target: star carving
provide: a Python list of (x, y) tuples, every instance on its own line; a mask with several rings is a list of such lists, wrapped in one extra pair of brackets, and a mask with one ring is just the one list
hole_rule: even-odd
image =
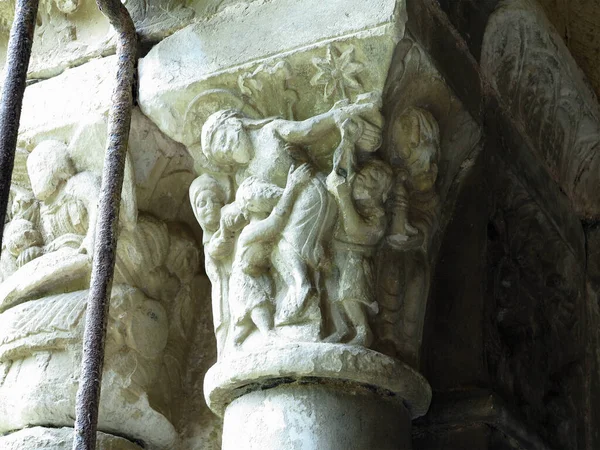
[(318, 70), (310, 82), (312, 86), (324, 85), (324, 99), (327, 100), (338, 93), (342, 99), (348, 99), (348, 90), (359, 90), (363, 87), (356, 77), (364, 68), (363, 64), (354, 61), (355, 55), (355, 50), (354, 46), (350, 46), (341, 54), (339, 49), (331, 45), (327, 46), (327, 53), (325, 58), (313, 58), (312, 63)]

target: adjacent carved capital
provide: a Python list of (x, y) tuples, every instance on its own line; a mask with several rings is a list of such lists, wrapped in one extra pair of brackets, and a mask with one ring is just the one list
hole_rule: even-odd
[[(21, 450), (25, 449), (48, 450), (70, 450), (72, 447), (72, 439), (74, 431), (72, 428), (51, 428), (34, 427), (23, 430), (0, 437), (0, 445), (3, 450)], [(123, 438), (99, 432), (96, 447), (99, 450), (142, 450), (140, 446)]]
[[(35, 113), (23, 120), (10, 195), (10, 202), (0, 263), (0, 434), (34, 426), (72, 427), (81, 359), (83, 327), (85, 319), (102, 163), (106, 137), (106, 111), (108, 99), (93, 102), (91, 98), (110, 76), (114, 57), (77, 70), (32, 87), (26, 97), (24, 109)], [(197, 306), (207, 295), (201, 269), (201, 254), (187, 192), (194, 175), (192, 159), (183, 147), (165, 136), (138, 110), (133, 113), (122, 199), (117, 257), (109, 316), (99, 424), (100, 431), (144, 442), (148, 449), (172, 448), (180, 442), (177, 426), (183, 413), (180, 402)], [(87, 111), (72, 112), (64, 102), (45, 110), (46, 120), (38, 120), (48, 95), (65, 95), (68, 90), (75, 90), (87, 106)], [(71, 83), (74, 77), (88, 86), (86, 91)], [(48, 437), (59, 448), (59, 434)], [(129, 448), (124, 440), (119, 449)]]
[(568, 196), (579, 215), (586, 218), (596, 218), (600, 212), (600, 199), (596, 194), (600, 161), (600, 113), (596, 97), (563, 41), (535, 1), (527, 0), (507, 0), (500, 3), (498, 8), (491, 16), (487, 26), (483, 44), (481, 64), (483, 74), (498, 93), (503, 105), (524, 130), (533, 148), (545, 165), (548, 172)]

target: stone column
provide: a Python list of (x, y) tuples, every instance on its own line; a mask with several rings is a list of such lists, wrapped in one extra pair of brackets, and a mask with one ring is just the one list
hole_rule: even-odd
[(432, 395), (428, 383), (418, 372), (424, 318), (431, 275), (439, 239), (460, 183), (478, 149), (479, 129), (435, 69), (428, 56), (405, 30), (406, 16), (404, 1), (382, 0), (369, 5), (362, 1), (277, 0), (229, 7), (203, 23), (182, 29), (153, 48), (140, 62), (140, 107), (167, 135), (186, 146), (194, 158), (199, 177), (190, 186), (190, 200), (203, 234), (206, 273), (212, 282), (213, 319), (219, 359), (205, 377), (204, 394), (210, 409), (224, 418), (223, 449), (411, 449), (411, 420), (426, 413)]

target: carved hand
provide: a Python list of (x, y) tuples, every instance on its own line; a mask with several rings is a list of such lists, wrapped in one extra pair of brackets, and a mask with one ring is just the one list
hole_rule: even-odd
[(333, 170), (328, 176), (326, 180), (326, 185), (328, 190), (337, 198), (346, 194), (350, 194), (350, 184), (349, 180), (338, 174)]
[(333, 112), (335, 121), (340, 127), (347, 119), (363, 115), (371, 115), (374, 113), (378, 113), (379, 109), (379, 105), (375, 103), (362, 103), (360, 104), (353, 104), (341, 107), (334, 111)]
[(93, 254), (95, 242), (95, 237), (89, 235), (84, 238), (78, 250), (78, 253), (82, 254), (86, 254), (90, 256), (90, 258)]
[(225, 206), (222, 211), (222, 222), (221, 226), (227, 229), (236, 231), (240, 229), (247, 224), (247, 222), (243, 214), (240, 210), (237, 205), (233, 204)]
[(310, 166), (308, 163), (304, 163), (297, 168), (291, 167), (288, 175), (288, 179), (286, 187), (286, 190), (291, 189), (295, 189), (307, 183), (310, 179), (312, 175)]

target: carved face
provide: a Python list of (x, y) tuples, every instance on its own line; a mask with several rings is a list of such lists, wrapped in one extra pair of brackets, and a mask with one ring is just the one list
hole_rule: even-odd
[(218, 164), (228, 164), (247, 165), (250, 161), (252, 157), (252, 143), (240, 119), (232, 118), (226, 121), (223, 125), (214, 132), (210, 150), (213, 160)]
[(29, 156), (27, 160), (27, 169), (33, 192), (36, 198), (43, 201), (49, 199), (58, 189), (61, 183), (71, 177), (75, 173), (66, 147), (62, 142), (50, 140), (43, 142), (37, 146)]
[(216, 193), (210, 190), (205, 190), (200, 192), (196, 198), (194, 208), (198, 222), (199, 222), (204, 231), (215, 231), (218, 229), (220, 217), (220, 211), (224, 204)]
[(381, 206), (386, 200), (392, 184), (392, 174), (390, 168), (384, 163), (380, 161), (369, 161), (357, 174), (352, 185), (352, 196), (355, 202), (365, 203), (374, 206)]
[(408, 167), (411, 177), (411, 181), (413, 188), (419, 191), (427, 191), (434, 188), (437, 176), (438, 170), (436, 162), (437, 150), (434, 144), (430, 143), (426, 144), (423, 144), (412, 151), (414, 156), (409, 163)]

